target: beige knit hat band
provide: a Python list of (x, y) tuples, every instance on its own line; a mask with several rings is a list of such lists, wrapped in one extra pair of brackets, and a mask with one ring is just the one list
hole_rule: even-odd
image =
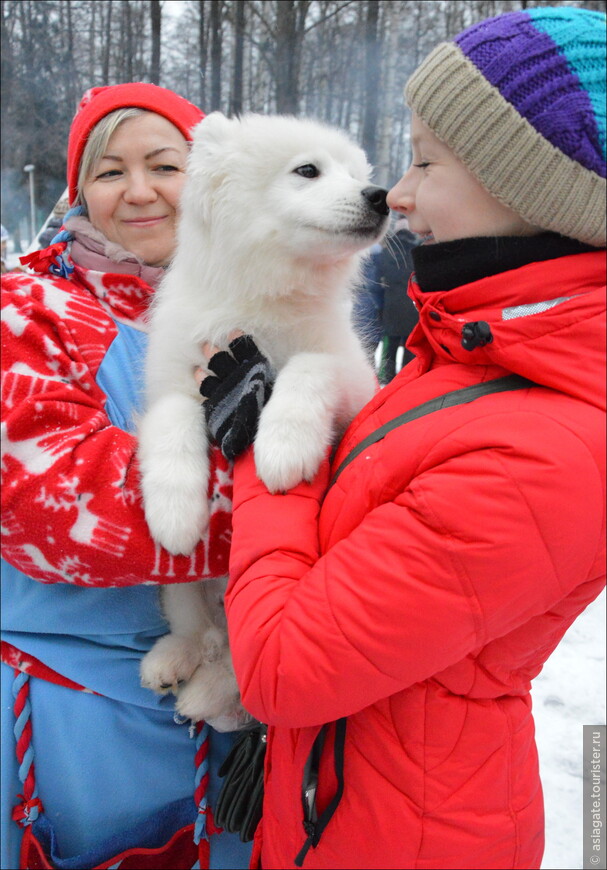
[(566, 155), (547, 140), (506, 100), (454, 43), (440, 43), (408, 80), (405, 93), (409, 106), (459, 158), (488, 191), (531, 224), (601, 247), (606, 245), (605, 180)]

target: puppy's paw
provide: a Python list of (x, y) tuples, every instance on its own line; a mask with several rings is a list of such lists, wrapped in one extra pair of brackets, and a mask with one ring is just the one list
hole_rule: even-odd
[(324, 457), (330, 441), (329, 432), (317, 433), (315, 429), (310, 430), (301, 420), (278, 419), (268, 416), (264, 419), (263, 414), (254, 446), (254, 451), (257, 474), (271, 492), (287, 491), (303, 480), (312, 481)]
[(159, 694), (165, 694), (169, 692), (177, 695), (179, 685), (190, 679), (201, 661), (201, 648), (199, 638), (190, 636), (186, 637), (169, 634), (158, 640), (154, 646), (141, 661), (140, 669), (141, 685)]
[(145, 515), (151, 535), (157, 542), (171, 553), (177, 555), (190, 555), (208, 528), (209, 510), (204, 490), (197, 492), (191, 492), (172, 483), (160, 482), (149, 477), (143, 480)]
[(240, 694), (227, 652), (221, 659), (213, 662), (203, 662), (196, 670), (187, 684), (181, 687), (177, 694), (176, 710), (180, 715), (196, 721), (204, 720), (210, 723), (217, 722), (220, 726), (227, 725), (223, 730), (229, 730), (239, 721), (243, 721), (245, 715), (240, 702)]

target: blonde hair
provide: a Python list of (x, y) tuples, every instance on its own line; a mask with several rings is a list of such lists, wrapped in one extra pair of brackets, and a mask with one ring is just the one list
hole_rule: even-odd
[(79, 168), (77, 187), (77, 196), (73, 206), (80, 205), (86, 207), (86, 202), (83, 193), (84, 184), (93, 174), (97, 165), (105, 153), (109, 140), (120, 124), (129, 119), (144, 114), (145, 110), (133, 107), (117, 109), (102, 118), (92, 130), (85, 146)]

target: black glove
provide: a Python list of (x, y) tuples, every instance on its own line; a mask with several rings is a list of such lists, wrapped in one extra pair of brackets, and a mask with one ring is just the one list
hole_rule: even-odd
[(258, 723), (255, 727), (244, 732), (238, 737), (218, 772), (220, 777), (224, 778), (217, 801), (214, 816), (215, 823), (229, 833), (238, 833), (242, 842), (251, 841), (262, 814), (264, 786), (264, 764), (266, 745), (267, 726)]
[(206, 398), (204, 409), (208, 430), (226, 458), (232, 461), (254, 441), (261, 412), (271, 394), (275, 374), (268, 360), (260, 353), (251, 336), (245, 335), (233, 340), (229, 345), (230, 353), (221, 350), (211, 358), (206, 367), (215, 374), (205, 378), (200, 385), (200, 394)]

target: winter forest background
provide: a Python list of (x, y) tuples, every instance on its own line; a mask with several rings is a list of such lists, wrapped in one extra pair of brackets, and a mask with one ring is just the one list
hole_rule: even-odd
[[(503, 11), (548, 4), (521, 0), (264, 0), (13, 0), (1, 0), (2, 145), (1, 150), (2, 222), (14, 238), (17, 250), (29, 239), (30, 206), (29, 177), (23, 166), (33, 165), (35, 223), (38, 229), (64, 189), (67, 132), (78, 101), (86, 88), (135, 80), (150, 81), (173, 89), (208, 112), (217, 109), (230, 115), (249, 110), (312, 116), (347, 129), (364, 147), (376, 169), (375, 182), (389, 187), (400, 175), (408, 157), (408, 117), (402, 97), (404, 83), (423, 56), (437, 43), (476, 21)], [(605, 0), (562, 3), (550, 3), (605, 10)]]

